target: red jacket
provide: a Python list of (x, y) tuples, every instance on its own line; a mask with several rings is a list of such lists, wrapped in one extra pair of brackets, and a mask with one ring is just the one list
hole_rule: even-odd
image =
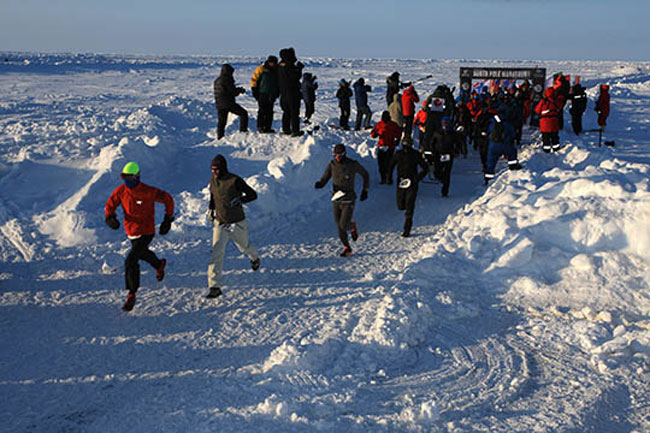
[(377, 123), (371, 132), (371, 137), (375, 138), (379, 137), (378, 147), (383, 147), (387, 146), (389, 149), (393, 149), (396, 147), (401, 135), (401, 130), (399, 126), (394, 122), (389, 120), (388, 122), (381, 121)]
[(606, 120), (610, 113), (610, 104), (609, 85), (601, 85), (600, 88), (601, 92), (598, 99), (596, 103), (596, 110), (598, 113), (598, 126), (606, 126)]
[(413, 86), (409, 86), (402, 94), (402, 104), (403, 116), (413, 116), (415, 113), (415, 104), (419, 101), (419, 97)]
[(415, 115), (414, 121), (414, 125), (418, 127), (420, 131), (424, 132), (427, 119), (427, 115), (428, 113), (426, 110), (422, 109)]
[(561, 108), (554, 96), (554, 92), (552, 88), (547, 88), (544, 93), (544, 98), (539, 102), (535, 108), (535, 113), (541, 116), (540, 119), (540, 131), (543, 133), (553, 133), (559, 131), (559, 115)]
[(477, 117), (481, 107), (480, 101), (477, 99), (473, 99), (466, 103), (466, 106), (469, 111), (472, 118), (476, 118)]
[(156, 229), (155, 224), (155, 202), (164, 203), (166, 215), (173, 215), (174, 209), (174, 202), (172, 196), (166, 192), (141, 182), (131, 189), (125, 185), (118, 186), (113, 192), (107, 201), (105, 207), (105, 217), (115, 213), (118, 206), (122, 206), (124, 213), (124, 218), (123, 222), (125, 231), (128, 236), (139, 236), (155, 234)]

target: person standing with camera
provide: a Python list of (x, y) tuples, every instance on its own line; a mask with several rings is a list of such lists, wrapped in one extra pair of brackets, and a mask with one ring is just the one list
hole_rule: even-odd
[(301, 95), (301, 78), (304, 65), (297, 60), (294, 48), (291, 47), (280, 50), (280, 57), (281, 61), (278, 67), (278, 80), (280, 96), (280, 104), (283, 111), (282, 122), (282, 132), (293, 137), (301, 137), (304, 133), (300, 128), (299, 115), (300, 117)]
[(235, 69), (228, 63), (222, 65), (220, 76), (214, 81), (214, 91), (215, 103), (218, 114), (217, 139), (224, 138), (228, 114), (232, 113), (239, 116), (240, 128), (240, 132), (247, 132), (248, 128), (248, 114), (245, 109), (235, 102), (235, 98), (239, 95), (245, 93), (244, 87), (236, 87), (233, 75)]

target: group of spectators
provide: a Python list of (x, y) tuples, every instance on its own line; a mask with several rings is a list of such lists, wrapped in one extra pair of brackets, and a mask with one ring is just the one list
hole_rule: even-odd
[[(251, 78), (251, 92), (258, 104), (257, 128), (260, 133), (271, 133), (276, 132), (272, 129), (274, 105), (279, 96), (282, 113), (282, 133), (296, 137), (300, 136), (304, 133), (300, 128), (300, 119), (301, 99), (305, 104), (305, 123), (310, 123), (314, 111), (314, 107), (318, 85), (316, 76), (307, 72), (303, 73), (304, 64), (297, 60), (294, 48), (286, 48), (279, 51), (280, 59), (273, 55), (269, 55), (267, 59), (255, 70)], [(245, 88), (236, 86), (233, 76), (234, 69), (228, 64), (224, 64), (221, 69), (221, 73), (214, 83), (214, 96), (218, 115), (217, 138), (221, 139), (225, 134), (225, 128), (229, 112), (240, 117), (240, 131), (244, 132), (248, 131), (248, 112), (236, 102), (235, 98), (239, 95), (245, 93)]]
[[(468, 143), (479, 151), (485, 183), (494, 177), (494, 169), (499, 156), (505, 156), (511, 169), (521, 168), (517, 158), (517, 146), (521, 144), (523, 125), (530, 121), (539, 122), (543, 151), (548, 153), (560, 150), (559, 131), (564, 125), (564, 107), (570, 101), (571, 124), (576, 135), (582, 133), (582, 117), (588, 104), (585, 89), (578, 80), (571, 86), (569, 76), (558, 73), (553, 78), (553, 85), (544, 90), (542, 99), (536, 99), (529, 81), (489, 91), (485, 85), (481, 92), (461, 90), (456, 98), (448, 86), (440, 85), (424, 100), (420, 111), (415, 113), (420, 97), (411, 82), (401, 82), (399, 72), (394, 72), (386, 78), (386, 109), (382, 112), (380, 121), (373, 127), (368, 95), (372, 88), (362, 76), (353, 83), (340, 79), (336, 95), (340, 108), (339, 127), (344, 130), (350, 130), (351, 100), (354, 95), (356, 107), (355, 130), (369, 129), (373, 138), (378, 138), (378, 165), (381, 183), (389, 183), (389, 168), (391, 159), (400, 141), (407, 146), (413, 145), (413, 130), (417, 133), (420, 154), (431, 164), (433, 179), (442, 183), (442, 196), (448, 195), (453, 158), (458, 155), (467, 156)], [(275, 102), (279, 96), (282, 113), (282, 133), (296, 137), (303, 135), (300, 125), (301, 100), (305, 106), (305, 123), (311, 123), (318, 84), (315, 75), (303, 71), (304, 65), (298, 61), (293, 48), (280, 49), (280, 60), (272, 54), (256, 68), (251, 79), (251, 91), (258, 104), (257, 128), (260, 133), (272, 133), (273, 111)], [(244, 87), (236, 87), (233, 76), (234, 68), (225, 63), (213, 86), (218, 114), (217, 136), (223, 138), (228, 113), (240, 116), (240, 131), (247, 131), (248, 117), (246, 110), (235, 102), (236, 96), (245, 92)], [(602, 84), (596, 107), (599, 129), (604, 130), (609, 112), (609, 87)]]

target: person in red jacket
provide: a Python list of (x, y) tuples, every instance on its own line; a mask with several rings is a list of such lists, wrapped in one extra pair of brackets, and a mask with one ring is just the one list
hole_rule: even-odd
[(140, 182), (140, 170), (138, 164), (134, 162), (128, 162), (124, 167), (120, 176), (125, 183), (114, 190), (105, 205), (105, 222), (110, 228), (117, 230), (120, 226), (115, 213), (118, 207), (122, 206), (124, 214), (124, 229), (133, 246), (125, 259), (125, 284), (129, 293), (122, 309), (126, 311), (132, 310), (136, 301), (136, 293), (140, 284), (140, 273), (139, 260), (143, 260), (150, 264), (156, 271), (156, 277), (158, 281), (163, 281), (166, 259), (160, 259), (148, 247), (155, 235), (155, 202), (165, 204), (165, 214), (164, 219), (160, 226), (159, 232), (162, 236), (169, 232), (173, 220), (174, 204), (172, 196), (167, 192)]
[(606, 126), (606, 120), (610, 113), (610, 103), (609, 86), (605, 84), (600, 86), (600, 94), (596, 104), (595, 110), (598, 115), (598, 124), (601, 130), (604, 131)]
[(415, 104), (420, 101), (419, 96), (412, 85), (403, 91), (402, 98), (402, 106), (404, 122), (404, 131), (403, 142), (412, 143), (412, 127), (415, 115)]
[(530, 115), (531, 107), (531, 90), (529, 80), (525, 80), (518, 88), (516, 93), (515, 98), (521, 103), (523, 111), (523, 118), (525, 124)]
[(389, 177), (388, 168), (401, 134), (401, 129), (396, 123), (391, 120), (389, 111), (383, 111), (380, 123), (376, 124), (370, 134), (372, 138), (379, 138), (378, 143), (378, 166), (381, 180), (380, 181), (381, 184), (392, 184), (392, 179)]
[(558, 102), (555, 97), (555, 93), (553, 88), (547, 88), (544, 92), (544, 97), (540, 101), (535, 108), (535, 113), (540, 116), (540, 130), (542, 134), (544, 152), (548, 153), (559, 150), (560, 146), (559, 141), (559, 114), (561, 105)]
[(470, 137), (470, 141), (473, 145), (474, 149), (477, 149), (477, 144), (474, 138), (477, 133), (477, 124), (479, 113), (481, 110), (481, 106), (482, 104), (479, 95), (476, 91), (472, 91), (471, 98), (466, 104), (466, 107), (469, 113), (470, 118), (471, 122), (469, 126), (468, 134)]
[(425, 107), (427, 106), (426, 101), (424, 101), (421, 108), (415, 116), (414, 120), (414, 124), (418, 129), (418, 140), (420, 144), (420, 148), (422, 145), (422, 141), (426, 130), (425, 126), (427, 121), (427, 116), (428, 112)]

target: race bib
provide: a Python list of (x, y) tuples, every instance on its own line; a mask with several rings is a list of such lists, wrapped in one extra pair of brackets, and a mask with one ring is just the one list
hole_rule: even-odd
[(429, 108), (431, 110), (429, 111), (440, 112), (444, 111), (444, 102), (445, 102), (443, 98), (436, 97), (432, 98)]
[(401, 189), (406, 189), (410, 187), (411, 185), (411, 180), (408, 178), (403, 178), (405, 179), (401, 179), (398, 186)]
[(451, 155), (449, 154), (442, 154), (440, 157), (440, 161), (443, 162), (447, 162), (451, 160)]

